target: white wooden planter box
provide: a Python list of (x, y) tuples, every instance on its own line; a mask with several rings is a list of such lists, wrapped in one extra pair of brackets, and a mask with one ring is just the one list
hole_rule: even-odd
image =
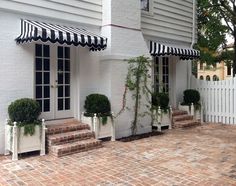
[(114, 124), (111, 118), (112, 117), (108, 117), (107, 119), (107, 123), (106, 124), (102, 124), (101, 118), (95, 117), (97, 116), (91, 117), (84, 116), (84, 114), (82, 114), (81, 121), (82, 119), (82, 123), (88, 124), (93, 132), (95, 132), (95, 135), (97, 139), (105, 138), (107, 137), (111, 137), (111, 140), (114, 141), (115, 139), (115, 133)]
[(34, 151), (40, 151), (40, 155), (45, 155), (45, 133), (46, 127), (45, 129), (45, 124), (45, 123), (41, 126), (35, 126), (35, 132), (32, 136), (30, 135), (24, 135), (24, 129), (23, 127), (11, 126), (7, 124), (6, 123), (5, 130), (5, 152), (6, 156), (10, 152), (12, 152), (12, 159), (14, 160), (18, 160), (18, 154), (23, 153)]
[(199, 120), (201, 120), (201, 110), (200, 109), (198, 110), (194, 110), (194, 119)]
[(180, 110), (187, 111), (190, 116), (191, 114), (194, 118), (194, 119), (198, 120), (202, 122), (203, 114), (201, 110), (202, 109), (200, 106), (200, 109), (196, 110), (193, 104), (191, 106), (183, 105), (182, 105), (179, 103), (178, 109)]
[(161, 131), (161, 127), (163, 127), (168, 126), (170, 130), (172, 127), (171, 128), (172, 121), (170, 112), (169, 110), (166, 114), (164, 111), (160, 111), (158, 115), (158, 112), (156, 111), (154, 111), (154, 117), (153, 126), (156, 126), (158, 129), (158, 131)]
[(186, 111), (190, 116), (190, 106), (186, 105), (183, 105), (179, 104), (178, 109), (184, 111)]

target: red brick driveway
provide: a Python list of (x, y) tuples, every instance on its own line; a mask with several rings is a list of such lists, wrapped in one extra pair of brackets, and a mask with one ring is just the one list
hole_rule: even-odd
[(168, 131), (164, 135), (156, 136), (131, 142), (106, 142), (103, 148), (60, 158), (55, 158), (51, 156), (47, 156), (41, 157), (37, 156), (25, 158), (15, 162), (11, 162), (10, 157), (0, 157), (0, 185), (99, 185), (103, 186), (124, 185), (181, 185), (198, 185), (202, 186), (217, 185), (236, 185), (236, 127), (216, 124), (214, 125), (206, 125), (190, 129), (181, 129)]

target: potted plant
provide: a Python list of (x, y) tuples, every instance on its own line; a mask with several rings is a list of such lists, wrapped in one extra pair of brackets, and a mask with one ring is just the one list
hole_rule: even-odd
[[(184, 94), (184, 99), (183, 103), (179, 104), (179, 109), (182, 110), (187, 111), (189, 115), (190, 114), (194, 115), (195, 120), (196, 119), (200, 119), (201, 116), (200, 111), (201, 107), (200, 100), (200, 94), (197, 90), (193, 89), (188, 89), (186, 90), (185, 90), (183, 94)], [(192, 109), (192, 114), (191, 112)]]
[(112, 141), (115, 138), (114, 133), (113, 118), (112, 116), (110, 102), (106, 96), (101, 94), (91, 94), (86, 97), (84, 108), (85, 108), (85, 112), (82, 113), (82, 122), (85, 123), (89, 124), (90, 128), (95, 132), (95, 135), (97, 139), (101, 138), (112, 137)]
[(154, 112), (154, 117), (153, 126), (159, 127), (158, 128), (158, 130), (161, 131), (161, 127), (166, 126), (168, 126), (170, 130), (171, 128), (171, 110), (169, 106), (169, 97), (167, 93), (162, 92), (160, 93), (154, 93), (152, 96), (152, 104)]
[(40, 154), (43, 155), (45, 154), (45, 124), (43, 119), (43, 129), (42, 124), (38, 119), (40, 112), (40, 106), (38, 102), (32, 99), (26, 98), (22, 98), (24, 99), (19, 99), (11, 103), (8, 108), (9, 119), (6, 124), (6, 132), (5, 130), (6, 138), (6, 142), (5, 146), (6, 150), (6, 153), (10, 151), (13, 155), (13, 159), (18, 159), (18, 153), (23, 153), (27, 152), (40, 150)]

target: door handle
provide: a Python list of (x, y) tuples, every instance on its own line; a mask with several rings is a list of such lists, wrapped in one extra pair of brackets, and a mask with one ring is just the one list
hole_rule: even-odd
[(54, 85), (56, 86), (52, 85), (49, 87), (54, 88), (58, 88), (58, 85)]

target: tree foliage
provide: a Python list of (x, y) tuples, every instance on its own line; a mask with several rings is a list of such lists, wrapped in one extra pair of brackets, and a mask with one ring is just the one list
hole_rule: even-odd
[(128, 62), (128, 73), (126, 79), (126, 87), (127, 85), (129, 91), (133, 92), (132, 97), (134, 100), (134, 118), (131, 125), (132, 135), (136, 134), (137, 131), (138, 119), (139, 116), (143, 116), (146, 114), (140, 113), (140, 109), (142, 97), (142, 95), (145, 95), (147, 99), (149, 98), (149, 94), (151, 93), (150, 89), (148, 87), (148, 79), (150, 79), (149, 69), (151, 68), (151, 64), (149, 59), (148, 58), (143, 56), (139, 56), (139, 57), (129, 59)]
[[(209, 64), (213, 64), (216, 62), (221, 62), (218, 60), (224, 60), (228, 64), (233, 60), (233, 74), (236, 75), (236, 56), (235, 58), (236, 53), (234, 52), (236, 47), (236, 0), (198, 0), (198, 40), (197, 47), (201, 52), (201, 61)], [(230, 34), (234, 39), (234, 44), (233, 48), (234, 48), (233, 52), (225, 50), (224, 52), (217, 54), (217, 50), (220, 45), (225, 46), (226, 42), (225, 38), (226, 34)]]
[(226, 39), (227, 27), (223, 25), (221, 19), (219, 15), (215, 13), (215, 9), (213, 5), (212, 7), (211, 1), (205, 0), (198, 0), (198, 6), (197, 10), (198, 20), (198, 36), (197, 49), (199, 49), (201, 53), (200, 61), (203, 62), (207, 63), (208, 65), (217, 63), (217, 50), (221, 44), (225, 43), (226, 42), (225, 37)]

